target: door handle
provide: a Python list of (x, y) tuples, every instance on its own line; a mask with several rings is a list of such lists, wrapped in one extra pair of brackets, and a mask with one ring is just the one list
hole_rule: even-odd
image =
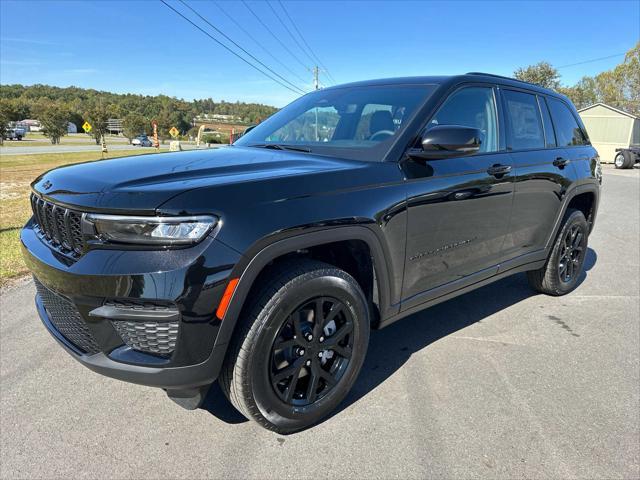
[(512, 167), (509, 165), (502, 165), (498, 164), (492, 166), (487, 169), (487, 173), (490, 175), (497, 177), (507, 174), (511, 171)]
[(553, 165), (561, 169), (563, 168), (570, 163), (570, 160), (562, 157), (558, 157), (553, 161)]

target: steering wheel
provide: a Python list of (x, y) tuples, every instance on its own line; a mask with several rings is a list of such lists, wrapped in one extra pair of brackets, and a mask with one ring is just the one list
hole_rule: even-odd
[(394, 131), (388, 130), (380, 130), (375, 133), (369, 137), (369, 140), (374, 141), (378, 138), (375, 137), (382, 136), (386, 136), (383, 138), (378, 139), (380, 140), (384, 140), (384, 139), (394, 135), (395, 133)]

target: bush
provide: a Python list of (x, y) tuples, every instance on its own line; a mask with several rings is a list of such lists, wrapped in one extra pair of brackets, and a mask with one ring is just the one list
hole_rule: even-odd
[(229, 144), (229, 134), (221, 133), (206, 133), (208, 134), (203, 134), (202, 139), (202, 143), (213, 144)]

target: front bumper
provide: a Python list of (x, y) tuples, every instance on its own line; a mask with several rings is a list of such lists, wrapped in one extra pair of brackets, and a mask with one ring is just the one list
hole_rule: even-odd
[[(41, 290), (36, 297), (37, 310), (46, 328), (71, 356), (95, 372), (124, 381), (171, 390), (183, 390), (210, 384), (217, 378), (226, 350), (226, 344), (215, 343), (221, 323), (214, 314), (233, 266), (239, 260), (239, 254), (211, 237), (191, 248), (161, 251), (105, 250), (91, 250), (73, 264), (46, 245), (28, 223), (21, 233), (23, 255)], [(172, 337), (172, 349), (150, 354), (148, 348), (135, 344), (116, 326), (123, 320), (135, 327), (159, 321), (159, 314), (138, 306), (147, 304), (162, 305), (164, 314), (169, 311), (178, 333)], [(79, 341), (75, 330), (61, 327), (59, 310), (53, 313), (44, 306), (51, 300), (50, 294), (74, 311), (74, 320), (90, 340), (88, 346)]]

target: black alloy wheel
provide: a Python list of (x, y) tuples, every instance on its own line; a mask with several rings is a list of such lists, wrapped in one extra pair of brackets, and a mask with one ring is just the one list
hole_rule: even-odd
[(283, 434), (296, 432), (318, 423), (331, 414), (345, 398), (354, 384), (363, 364), (368, 345), (371, 317), (369, 303), (359, 283), (348, 273), (332, 265), (308, 258), (286, 260), (269, 268), (264, 274), (251, 295), (250, 305), (244, 310), (240, 325), (236, 328), (219, 380), (223, 391), (235, 407), (247, 418), (255, 421), (265, 428)]
[(564, 217), (562, 225), (547, 259), (545, 263), (541, 268), (527, 272), (528, 281), (532, 288), (541, 293), (556, 296), (564, 295), (575, 289), (583, 272), (583, 267), (586, 256), (588, 244), (589, 226), (583, 212), (576, 209), (568, 209)]
[(585, 235), (580, 224), (573, 224), (565, 233), (558, 264), (558, 273), (561, 281), (565, 283), (570, 283), (581, 270), (581, 265), (584, 254), (584, 250), (582, 244), (583, 236)]
[(296, 406), (303, 406), (311, 404), (325, 396), (340, 380), (351, 359), (353, 344), (353, 316), (340, 300), (330, 297), (319, 297), (306, 302), (295, 310), (284, 323), (274, 343), (271, 354), (270, 380), (275, 392), (283, 402)]

